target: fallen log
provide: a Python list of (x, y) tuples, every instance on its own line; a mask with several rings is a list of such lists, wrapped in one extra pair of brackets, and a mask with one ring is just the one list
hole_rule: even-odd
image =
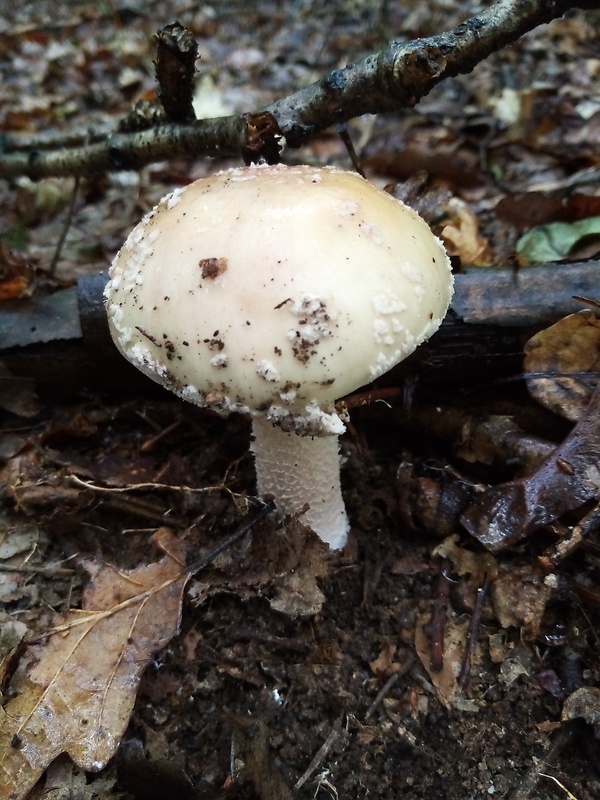
[[(413, 355), (386, 376), (386, 385), (397, 383), (409, 376), (417, 376), (428, 385), (448, 380), (465, 382), (510, 374), (520, 369), (523, 342), (536, 331), (586, 306), (586, 298), (600, 300), (600, 260), (544, 265), (520, 270), (472, 268), (456, 276), (455, 294), (447, 317), (439, 331)], [(40, 396), (60, 400), (74, 398), (84, 390), (101, 391), (118, 395), (162, 391), (158, 387), (125, 362), (112, 344), (104, 312), (103, 297), (106, 273), (80, 279), (77, 285), (51, 294), (5, 302), (0, 307), (0, 360), (12, 378), (33, 380)]]

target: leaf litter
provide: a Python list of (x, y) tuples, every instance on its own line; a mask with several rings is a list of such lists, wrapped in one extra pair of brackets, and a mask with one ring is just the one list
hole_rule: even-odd
[(62, 753), (67, 753), (83, 769), (94, 772), (102, 769), (114, 754), (129, 722), (141, 675), (152, 655), (161, 650), (179, 630), (182, 596), (188, 576), (182, 574), (184, 549), (170, 531), (163, 529), (154, 534), (153, 541), (165, 554), (159, 561), (124, 572), (97, 560), (83, 560), (82, 565), (92, 578), (83, 591), (82, 609), (74, 609), (59, 617), (52, 628), (37, 642), (29, 645), (8, 688), (9, 699), (2, 712), (0, 735), (0, 796), (9, 800), (24, 798), (50, 763)]
[[(547, 575), (535, 556), (554, 538), (595, 519), (572, 506), (579, 476), (559, 482), (573, 440), (546, 415), (536, 423), (523, 395), (515, 400), (497, 384), (468, 405), (456, 380), (429, 400), (441, 427), (458, 406), (454, 431), (466, 431), (462, 441), (439, 445), (430, 425), (419, 442), (371, 409), (358, 412), (344, 451), (346, 489), (356, 537), (341, 563), (330, 562), (296, 520), (289, 541), (268, 524), (191, 584), (183, 632), (158, 659), (150, 659), (131, 729), (143, 755), (135, 771), (120, 758), (119, 788), (136, 798), (152, 795), (154, 769), (175, 754), (199, 787), (189, 797), (288, 795), (287, 787), (316, 763), (298, 797), (429, 797), (528, 796), (524, 779), (532, 759), (552, 760), (547, 732), (560, 723), (559, 695), (537, 677), (542, 668), (554, 672), (563, 692), (599, 680), (593, 627), (599, 600), (594, 594), (600, 571), (590, 548)], [(445, 228), (458, 260), (511, 267), (519, 235), (536, 225), (597, 217), (597, 24), (574, 12), (480, 64), (472, 74), (444, 83), (413, 112), (351, 122), (369, 176), (384, 185), (391, 177), (411, 182), (419, 166), (426, 171), (418, 201), (439, 233)], [(265, 103), (399, 34), (412, 38), (449, 28), (469, 12), (464, 4), (410, 2), (367, 8), (357, 3), (232, 6), (194, 8), (170, 1), (155, 20), (153, 6), (57, 2), (0, 12), (0, 51), (8, 65), (0, 124), (11, 133), (61, 132), (91, 125), (110, 129), (135, 100), (154, 96), (150, 40), (168, 12), (189, 24), (200, 43), (199, 100), (212, 109), (242, 110)], [(254, 488), (242, 447), (248, 433), (235, 422), (223, 427), (187, 412), (180, 433), (169, 433), (152, 454), (140, 452), (139, 442), (170, 430), (177, 404), (135, 416), (113, 408), (78, 437), (77, 409), (42, 409), (29, 431), (24, 421), (38, 409), (28, 384), (3, 373), (2, 405), (22, 418), (8, 424), (1, 443), (3, 499), (29, 525), (32, 517), (49, 530), (17, 577), (9, 605), (41, 638), (20, 662), (15, 677), (26, 685), (32, 654), (60, 653), (62, 640), (75, 642), (78, 626), (42, 638), (50, 624), (44, 604), (60, 607), (73, 587), (49, 567), (73, 552), (101, 552), (100, 572), (128, 576), (130, 563), (148, 559), (148, 530), (169, 522), (189, 545), (201, 553), (238, 521)], [(213, 168), (202, 162), (154, 165), (142, 171), (83, 181), (55, 280), (56, 286), (105, 267), (135, 221), (166, 191)], [(486, 572), (478, 543), (459, 525), (461, 511), (496, 488), (510, 491), (517, 476), (545, 502), (542, 478), (550, 477), (560, 517), (541, 528), (532, 525), (513, 550), (507, 538), (494, 556), (500, 567), (483, 610), (483, 628), (473, 645), (469, 684), (460, 686), (460, 669), (476, 593)], [(22, 181), (0, 194), (1, 237), (9, 243), (7, 296), (27, 292), (52, 261), (72, 188), (71, 180)], [(442, 671), (431, 669), (432, 638), (428, 624), (436, 600), (434, 552), (442, 536), (455, 536), (443, 549), (454, 570), (446, 605)], [(327, 131), (297, 157), (348, 166), (344, 149), (336, 135)], [(562, 759), (571, 774), (584, 774), (591, 793), (599, 783), (583, 747), (573, 746)], [(86, 777), (74, 778), (60, 756), (47, 774), (46, 791), (69, 781), (83, 795)], [(7, 678), (19, 661), (23, 622), (6, 628)], [(593, 464), (599, 452), (584, 422), (581, 461)], [(404, 673), (395, 654), (417, 650), (420, 658)], [(587, 694), (576, 717), (598, 726)], [(163, 772), (162, 796), (176, 796), (178, 783)], [(536, 472), (557, 445), (563, 448), (547, 473)], [(230, 768), (232, 738), (247, 768)], [(321, 750), (341, 724), (344, 743)], [(410, 499), (395, 476), (412, 474)], [(533, 371), (550, 372), (557, 366), (547, 357)], [(219, 487), (224, 490), (190, 492), (182, 486)], [(109, 776), (101, 797), (115, 796)], [(374, 713), (366, 712), (381, 692), (385, 695)], [(67, 613), (66, 622), (79, 623), (80, 611)], [(391, 688), (386, 681), (388, 671), (401, 676)], [(116, 648), (105, 669), (115, 669)]]

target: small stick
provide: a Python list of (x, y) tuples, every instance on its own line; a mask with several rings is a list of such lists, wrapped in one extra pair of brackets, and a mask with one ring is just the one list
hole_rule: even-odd
[(415, 662), (415, 657), (412, 655), (409, 656), (399, 669), (390, 676), (378, 693), (366, 712), (365, 719), (368, 719), (373, 713), (398, 680), (405, 675), (412, 667)]
[(209, 564), (213, 562), (219, 555), (234, 544), (239, 540), (246, 536), (255, 525), (275, 509), (274, 501), (266, 502), (259, 500), (261, 507), (253, 519), (249, 522), (245, 524), (215, 547), (209, 554), (194, 562), (181, 571), (183, 575), (193, 575), (205, 568)]
[(364, 178), (366, 177), (356, 152), (351, 138), (346, 123), (340, 123), (336, 125), (336, 130), (345, 146), (354, 168), (359, 175)]
[(542, 567), (546, 571), (551, 571), (581, 546), (589, 535), (597, 530), (600, 526), (600, 504), (599, 504), (585, 515), (583, 519), (571, 529), (570, 534), (561, 539), (558, 543), (549, 548), (540, 556), (539, 561)]
[(10, 572), (37, 575), (37, 574), (50, 576), (69, 577), (73, 575), (75, 571), (74, 569), (55, 567), (50, 566), (44, 567), (38, 567), (31, 565), (26, 565), (18, 566), (16, 565), (0, 564), (0, 572)]
[(474, 652), (477, 641), (477, 635), (481, 621), (484, 604), (490, 585), (490, 581), (486, 580), (483, 585), (477, 591), (475, 604), (467, 632), (465, 648), (460, 673), (458, 679), (458, 685), (463, 689), (468, 681), (470, 676), (471, 666), (471, 658)]
[(50, 275), (54, 275), (56, 271), (57, 265), (69, 230), (71, 226), (74, 214), (76, 201), (80, 184), (80, 175), (78, 174), (75, 178), (72, 192), (65, 222), (51, 262), (48, 270)]
[(300, 778), (297, 781), (294, 787), (295, 790), (299, 790), (307, 781), (316, 770), (327, 755), (330, 750), (340, 737), (341, 727), (341, 717), (334, 722), (332, 729), (324, 743), (319, 749)]
[(277, 636), (252, 630), (252, 629), (241, 627), (230, 630), (229, 634), (232, 638), (253, 641), (268, 645), (272, 648), (284, 649), (300, 653), (306, 653), (308, 647), (307, 643), (284, 637)]
[(441, 672), (444, 665), (444, 642), (447, 607), (451, 580), (448, 573), (451, 565), (449, 559), (444, 559), (441, 564), (436, 595), (432, 615), (426, 631), (430, 642), (430, 667), (435, 672)]

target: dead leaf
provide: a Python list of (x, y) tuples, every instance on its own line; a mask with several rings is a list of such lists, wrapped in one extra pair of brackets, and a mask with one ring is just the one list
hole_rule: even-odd
[(447, 186), (436, 184), (430, 184), (427, 173), (423, 171), (411, 175), (405, 180), (386, 188), (393, 197), (409, 206), (425, 219), (430, 226), (439, 221), (440, 217), (444, 212), (452, 196)]
[(479, 224), (477, 218), (464, 201), (454, 197), (447, 203), (447, 210), (450, 216), (449, 220), (442, 230), (441, 235), (448, 250), (449, 254), (460, 257), (461, 263), (467, 265), (490, 265), (490, 252), (488, 243), (479, 231)]
[(562, 193), (533, 191), (506, 195), (496, 204), (495, 211), (501, 220), (508, 222), (521, 230), (538, 226), (557, 219), (562, 219), (564, 214), (564, 206)]
[(520, 567), (512, 566), (510, 570), (505, 570), (498, 575), (491, 586), (491, 598), (495, 613), (502, 628), (516, 627), (521, 629), (523, 637), (528, 640), (536, 639), (539, 635), (543, 615), (548, 601), (552, 592), (551, 588), (544, 583), (544, 576), (540, 568), (536, 566), (525, 565)]
[(597, 498), (600, 492), (600, 389), (597, 388), (584, 414), (560, 446), (545, 460), (537, 471), (526, 478), (509, 482), (486, 490), (480, 494), (462, 516), (461, 521), (465, 528), (494, 554), (517, 543), (537, 529), (557, 519), (566, 513), (578, 508), (591, 499)]
[(35, 788), (31, 800), (99, 800), (106, 797), (110, 797), (116, 781), (115, 774), (102, 776), (90, 784), (85, 771), (75, 766), (67, 756), (61, 756), (50, 765), (46, 773), (43, 785)]
[(561, 718), (564, 721), (582, 718), (589, 725), (593, 727), (595, 738), (600, 738), (600, 688), (591, 686), (585, 686), (576, 690), (568, 697), (563, 706)]
[(597, 384), (600, 370), (600, 322), (591, 311), (584, 310), (578, 313), (570, 315), (536, 334), (525, 345), (524, 373), (529, 392), (541, 405), (567, 419), (575, 421), (584, 413), (594, 388)]
[(402, 662), (393, 660), (397, 653), (397, 645), (389, 641), (383, 648), (380, 653), (373, 661), (369, 662), (369, 666), (373, 674), (377, 676), (382, 676), (386, 678), (399, 671), (402, 666)]
[(109, 564), (91, 560), (83, 563), (92, 578), (84, 590), (81, 610), (73, 609), (61, 618), (48, 637), (29, 647), (10, 685), (11, 698), (0, 715), (0, 797), (11, 800), (24, 798), (46, 768), (59, 754), (68, 753), (78, 766), (87, 771), (96, 771), (104, 767), (115, 751), (129, 721), (141, 675), (152, 654), (163, 648), (179, 629), (181, 601), (187, 576), (180, 574), (184, 559), (183, 547), (170, 532), (162, 528), (153, 538), (167, 555), (157, 562), (122, 572)]
[[(443, 667), (440, 671), (433, 669), (431, 665), (431, 653), (430, 642), (427, 631), (431, 618), (430, 610), (418, 613), (415, 628), (415, 649), (421, 663), (427, 672), (429, 679), (435, 688), (438, 699), (447, 709), (454, 708), (465, 711), (474, 711), (478, 708), (476, 701), (468, 698), (464, 695), (458, 682), (465, 650), (467, 634), (469, 624), (468, 620), (460, 621), (452, 615), (446, 620), (443, 653)], [(474, 657), (479, 658), (480, 654), (480, 648), (477, 644)]]
[(286, 538), (298, 544), (299, 548), (295, 553), (297, 561), (292, 568), (281, 571), (274, 581), (275, 595), (268, 600), (272, 608), (293, 617), (300, 616), (313, 616), (321, 611), (325, 598), (317, 582), (317, 578), (325, 576), (328, 572), (329, 548), (308, 529), (297, 521), (291, 520), (286, 527)]
[(410, 552), (403, 556), (394, 559), (390, 567), (390, 573), (393, 575), (416, 575), (427, 571), (431, 566), (430, 562), (426, 557), (426, 553), (425, 548), (414, 547)]
[(32, 268), (26, 259), (19, 258), (12, 253), (2, 238), (0, 240), (0, 301), (4, 301), (22, 297), (31, 293), (33, 286), (34, 273)]
[(442, 541), (433, 551), (433, 555), (448, 559), (452, 563), (453, 571), (462, 577), (470, 576), (470, 583), (476, 587), (481, 586), (487, 580), (493, 580), (497, 573), (498, 567), (496, 561), (490, 553), (474, 552), (460, 547), (457, 543), (459, 535), (453, 534)]
[(0, 691), (4, 693), (9, 676), (14, 671), (14, 663), (21, 651), (23, 639), (26, 635), (28, 630), (26, 625), (22, 622), (11, 618), (8, 614), (0, 611)]
[(233, 592), (242, 597), (265, 593), (271, 608), (292, 617), (316, 615), (321, 609), (325, 598), (316, 581), (328, 573), (331, 556), (331, 549), (298, 519), (290, 518), (285, 521), (284, 530), (277, 530), (271, 522), (265, 521), (257, 535), (249, 537), (239, 548), (222, 553), (204, 573), (202, 579), (195, 581), (192, 590), (196, 602), (200, 603), (207, 597), (220, 591), (225, 587), (228, 592)]

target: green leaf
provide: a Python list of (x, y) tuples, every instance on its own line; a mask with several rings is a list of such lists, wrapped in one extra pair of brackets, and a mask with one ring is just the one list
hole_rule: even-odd
[(598, 239), (598, 247), (600, 251), (600, 215), (572, 223), (558, 222), (550, 223), (533, 228), (522, 236), (517, 243), (516, 248), (520, 262), (524, 264), (543, 263), (563, 260), (573, 256), (575, 251), (583, 245), (583, 240)]

